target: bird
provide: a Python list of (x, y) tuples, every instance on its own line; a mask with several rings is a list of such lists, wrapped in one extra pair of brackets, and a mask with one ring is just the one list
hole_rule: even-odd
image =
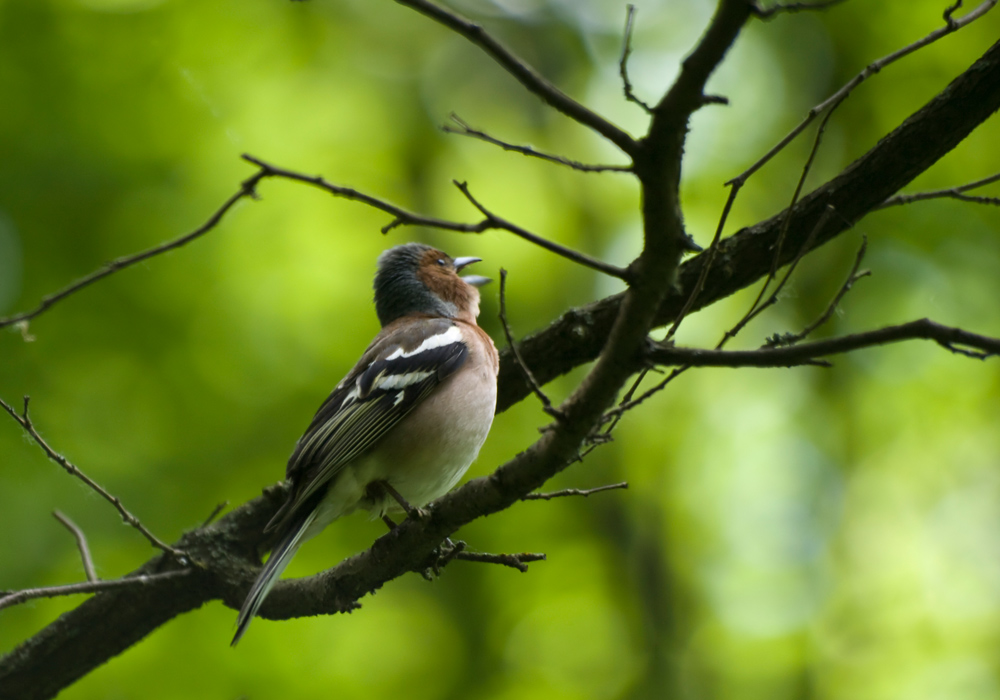
[(477, 325), (481, 287), (492, 280), (483, 276), (458, 274), (467, 266), (482, 260), (473, 256), (453, 258), (432, 246), (409, 242), (387, 250), (379, 256), (374, 281), (374, 305), (381, 329), (353, 368), (330, 393), (295, 446), (287, 464), (288, 497), (263, 530), (277, 541), (239, 610), (232, 647), (241, 639), (262, 603), (301, 545), (335, 520), (362, 508), (385, 520), (391, 511), (419, 515), (423, 506), (450, 491), (476, 459), (492, 425), (495, 410), (499, 362), (496, 348), (490, 336)]

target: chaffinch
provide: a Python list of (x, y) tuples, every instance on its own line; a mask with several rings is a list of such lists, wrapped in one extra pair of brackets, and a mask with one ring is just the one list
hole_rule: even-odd
[(491, 280), (478, 276), (458, 276), (462, 269), (480, 258), (454, 258), (425, 244), (411, 243), (388, 249), (379, 258), (373, 287), (376, 312), (382, 328), (355, 366), (324, 401), (290, 457), (286, 474), (291, 486), (288, 498), (264, 529), (277, 535), (277, 542), (239, 612), (233, 646), (240, 640), (257, 610), (300, 546), (337, 518), (361, 508), (383, 517), (389, 512), (418, 508), (450, 491), (476, 458), (491, 426), (495, 410), (498, 355), (491, 338), (475, 323), (479, 312), (479, 287)]

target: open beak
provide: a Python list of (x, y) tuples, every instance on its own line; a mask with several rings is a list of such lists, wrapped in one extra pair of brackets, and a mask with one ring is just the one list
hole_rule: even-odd
[[(478, 275), (467, 275), (461, 277), (465, 282), (476, 287), (480, 287), (492, 281), (490, 278)], [(454, 259), (454, 264), (456, 271), (461, 271), (464, 267), (477, 262), (481, 262), (481, 259), (476, 257), (460, 257)]]

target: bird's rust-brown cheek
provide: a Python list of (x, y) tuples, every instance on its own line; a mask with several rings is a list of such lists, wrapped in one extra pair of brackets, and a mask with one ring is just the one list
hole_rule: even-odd
[(459, 309), (465, 310), (473, 303), (477, 290), (460, 278), (451, 267), (443, 267), (437, 264), (437, 259), (442, 258), (448, 259), (446, 255), (438, 251), (428, 251), (425, 255), (421, 264), (417, 271), (417, 277), (428, 289), (444, 301), (453, 304)]

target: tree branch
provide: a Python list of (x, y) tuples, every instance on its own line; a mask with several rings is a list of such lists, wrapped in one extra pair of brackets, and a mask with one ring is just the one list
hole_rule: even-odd
[(627, 66), (628, 60), (631, 54), (631, 44), (634, 20), (636, 9), (634, 5), (630, 4), (627, 7), (627, 12), (622, 51), (619, 62), (619, 74), (622, 80), (624, 95), (627, 101), (630, 101), (638, 105), (648, 113), (652, 113), (652, 107), (640, 99), (634, 94), (632, 85), (628, 76)]
[(522, 146), (505, 142), (479, 130), (474, 129), (452, 112), (450, 119), (457, 124), (458, 128), (444, 125), (440, 128), (445, 132), (470, 137), (498, 146), (507, 151), (519, 153), (523, 155), (566, 166), (578, 171), (591, 173), (610, 172), (631, 172), (632, 168), (630, 165), (592, 165), (569, 159), (562, 156), (538, 151), (528, 146)]
[(936, 198), (952, 198), (968, 202), (993, 205), (1000, 205), (1000, 198), (994, 197), (985, 197), (964, 195), (965, 192), (1000, 181), (1000, 173), (957, 187), (940, 190), (908, 194), (897, 195), (886, 200), (876, 209), (881, 209), (899, 205), (904, 205)]
[(191, 573), (191, 569), (182, 569), (155, 574), (141, 575), (111, 580), (91, 580), (81, 583), (58, 586), (28, 589), (7, 592), (0, 597), (0, 609), (20, 604), (32, 599), (58, 597), (72, 595), (105, 591), (126, 587), (145, 586), (154, 585), (165, 580), (187, 575)]
[(629, 155), (637, 147), (634, 139), (623, 130), (568, 96), (546, 80), (533, 68), (522, 61), (479, 25), (426, 0), (395, 0), (400, 4), (415, 10), (467, 39), (482, 50), (499, 64), (530, 92), (541, 98), (545, 103), (574, 120), (603, 136)]
[(256, 173), (241, 184), (240, 189), (229, 198), (204, 224), (193, 231), (178, 238), (163, 244), (132, 255), (120, 257), (105, 264), (101, 269), (97, 270), (57, 292), (44, 297), (35, 309), (0, 319), (0, 328), (15, 324), (23, 324), (35, 318), (63, 299), (114, 273), (161, 254), (178, 248), (198, 238), (214, 228), (228, 211), (239, 201), (245, 197), (254, 197), (256, 184), (264, 177), (264, 173)]
[[(829, 203), (839, 212), (807, 248), (812, 250), (837, 237), (945, 155), (1000, 107), (1000, 41), (953, 82), (837, 176), (801, 199), (791, 211), (785, 249), (797, 253)], [(774, 257), (774, 246), (788, 214), (787, 209), (766, 220), (742, 230), (684, 263), (679, 270), (676, 289), (670, 291), (658, 310), (656, 324), (671, 324), (690, 298), (689, 311), (699, 310), (752, 284), (768, 273)], [(619, 294), (565, 313), (546, 328), (520, 341), (519, 351), (541, 385), (597, 357), (625, 295)], [(497, 410), (504, 410), (531, 393), (508, 351), (501, 353), (500, 387)], [(792, 253), (784, 253), (780, 264), (789, 263)], [(703, 274), (704, 280), (696, 296), (692, 297)], [(708, 265), (714, 259), (726, 263)]]
[(630, 275), (629, 271), (607, 263), (538, 236), (495, 214), (486, 208), (470, 193), (467, 183), (463, 182), (453, 181), (453, 183), (474, 207), (482, 213), (485, 218), (483, 224), (486, 229), (499, 229), (508, 231), (540, 247), (586, 267), (629, 282)]
[[(657, 345), (650, 348), (646, 356), (648, 360), (663, 365), (688, 365), (700, 367), (756, 367), (760, 368), (797, 366), (803, 364), (814, 364), (817, 358), (914, 339), (932, 340), (950, 351), (979, 359), (984, 359), (1000, 354), (1000, 339), (973, 333), (956, 327), (946, 326), (925, 318), (902, 324), (836, 338), (780, 347), (766, 346), (756, 350), (740, 351), (707, 350)], [(971, 347), (975, 352), (962, 349)]]
[(581, 489), (571, 488), (553, 492), (543, 493), (531, 493), (523, 496), (521, 500), (543, 500), (547, 501), (557, 498), (575, 496), (587, 497), (594, 494), (611, 490), (628, 489), (628, 482), (620, 482), (618, 483), (605, 485), (589, 489)]
[(844, 101), (857, 86), (889, 65), (955, 31), (978, 19), (994, 7), (998, 0), (986, 0), (959, 20), (952, 19), (951, 14), (960, 6), (960, 2), (944, 13), (945, 26), (933, 31), (924, 37), (896, 51), (869, 64), (857, 75), (826, 100), (810, 109), (803, 121), (798, 125), (748, 169), (727, 183), (744, 182), (790, 143), (819, 115), (827, 111), (831, 112)]
[[(634, 278), (629, 291), (564, 315), (543, 332), (523, 341), (518, 347), (541, 384), (598, 355), (602, 356), (575, 393), (560, 407), (567, 417), (524, 452), (487, 477), (473, 480), (433, 504), (427, 521), (407, 520), (361, 553), (314, 577), (278, 583), (261, 611), (266, 617), (283, 618), (351, 610), (360, 598), (407, 571), (419, 570), (443, 539), (471, 520), (502, 510), (534, 491), (576, 458), (579, 448), (639, 363), (650, 325), (669, 323), (689, 297), (708, 259), (703, 253), (680, 268), (677, 292), (671, 289), (682, 230), (674, 208), (682, 133), (687, 116), (657, 111), (657, 130), (644, 140), (640, 175), (644, 198), (666, 194), (666, 205), (644, 206), (645, 252), (633, 266)], [(171, 618), (216, 598), (238, 608), (257, 571), (256, 549), (265, 525), (284, 499), (285, 487), (279, 485), (206, 527), (185, 534), (177, 544), (197, 565), (189, 574), (161, 581), (153, 592), (132, 587), (103, 591), (63, 616), (0, 660), (0, 688), (24, 698), (47, 697), (132, 644)], [(800, 250), (828, 203), (846, 219), (832, 222), (807, 246), (810, 250), (828, 241), (886, 199), (948, 151), (996, 109), (1000, 94), (1000, 48), (995, 46), (943, 92), (839, 176), (796, 204), (790, 212), (786, 250)], [(711, 267), (691, 308), (700, 308), (761, 278), (770, 268), (784, 213), (721, 241), (714, 255), (727, 263)], [(710, 29), (705, 39), (686, 64), (672, 91), (680, 107), (695, 109), (704, 99), (694, 73), (708, 77), (704, 67), (728, 47), (726, 31)], [(503, 410), (528, 392), (511, 353), (505, 353), (497, 407)], [(745, 4), (723, 1), (713, 23), (734, 35), (741, 24), (730, 21)], [(980, 337), (952, 328), (957, 334), (939, 339), (948, 349), (979, 348)], [(167, 556), (157, 556), (134, 573), (141, 576), (177, 566)], [(799, 352), (812, 343), (767, 352)], [(973, 356), (995, 353), (992, 346)]]
[(20, 416), (11, 405), (0, 399), (0, 405), (29, 435), (39, 446), (50, 460), (54, 461), (71, 475), (79, 479), (115, 507), (125, 522), (140, 532), (153, 546), (174, 557), (180, 562), (186, 562), (185, 553), (166, 544), (154, 535), (131, 513), (125, 508), (118, 497), (114, 496), (85, 474), (79, 468), (49, 446), (36, 430), (28, 414), (29, 397), (25, 395), (23, 412)]

